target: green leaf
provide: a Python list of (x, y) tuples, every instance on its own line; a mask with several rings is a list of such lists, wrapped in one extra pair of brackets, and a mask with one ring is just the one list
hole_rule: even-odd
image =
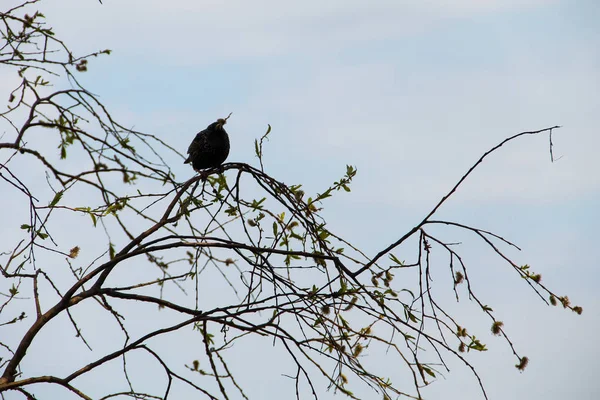
[(435, 374), (430, 368), (423, 365), (421, 365), (422, 370), (426, 372), (430, 376), (435, 378), (436, 376)]
[(408, 318), (414, 323), (417, 323), (418, 321), (418, 319), (409, 311), (407, 311)]
[(257, 201), (258, 200), (253, 200), (250, 206), (253, 210), (262, 209), (262, 204), (266, 199), (266, 197), (263, 197), (261, 200)]
[(64, 193), (65, 192), (61, 190), (61, 191), (56, 192), (54, 197), (52, 201), (50, 202), (49, 207), (53, 207), (59, 202), (62, 197)]
[(225, 212), (228, 216), (232, 217), (236, 217), (237, 215), (237, 209), (233, 206), (231, 206), (225, 210)]
[(27, 224), (22, 224), (20, 227), (20, 229), (26, 230), (30, 230), (31, 228), (31, 226)]
[(471, 340), (472, 340), (468, 347), (470, 349), (478, 351), (487, 351), (487, 350), (484, 343), (483, 345), (478, 339), (476, 339), (474, 335)]
[(322, 194), (318, 194), (316, 200), (315, 198), (314, 202), (322, 200), (326, 198), (331, 197), (331, 188), (330, 188), (327, 190)]
[(204, 336), (205, 340), (209, 343), (207, 344), (214, 344), (214, 340), (213, 339), (214, 335), (209, 333), (205, 333)]
[(304, 241), (304, 238), (298, 234), (297, 234), (293, 232), (290, 235), (290, 237), (296, 239), (300, 241)]
[(341, 280), (340, 283), (340, 288), (337, 292), (338, 295), (342, 295), (346, 293), (348, 289), (347, 284), (344, 280)]
[(260, 153), (258, 139), (255, 139), (255, 143), (254, 141), (255, 147), (255, 154), (259, 159), (260, 157)]
[(356, 169), (352, 166), (351, 165), (347, 165), (346, 168), (347, 168), (346, 173), (346, 175), (350, 178), (354, 177), (356, 173)]
[(330, 234), (329, 232), (325, 230), (321, 230), (318, 235), (320, 239), (325, 240), (330, 236)]
[(109, 253), (110, 259), (112, 259), (114, 258), (116, 254), (114, 246), (112, 243), (109, 243)]
[(402, 266), (404, 265), (403, 261), (400, 261), (394, 254), (390, 254), (389, 257), (393, 262), (400, 266)]

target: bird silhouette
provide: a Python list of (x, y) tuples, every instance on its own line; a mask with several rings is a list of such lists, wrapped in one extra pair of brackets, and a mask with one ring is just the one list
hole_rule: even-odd
[(223, 126), (227, 123), (227, 119), (231, 116), (231, 112), (226, 118), (219, 118), (216, 122), (212, 123), (204, 130), (198, 133), (188, 147), (188, 156), (184, 163), (189, 163), (193, 166), (194, 170), (199, 171), (205, 169), (218, 167), (224, 162), (229, 154), (230, 148), (230, 143), (228, 135)]

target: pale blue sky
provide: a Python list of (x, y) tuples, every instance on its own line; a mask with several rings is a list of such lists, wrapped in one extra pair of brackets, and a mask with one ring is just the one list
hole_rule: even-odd
[[(440, 212), (441, 217), (479, 226), (511, 239), (524, 249), (518, 257), (543, 275), (545, 283), (584, 308), (582, 317), (557, 308), (547, 308), (510, 269), (475, 245), (470, 256), (472, 273), (488, 303), (494, 305), (519, 351), (532, 359), (524, 374), (517, 372), (507, 347), (482, 324), (482, 333), (491, 351), (470, 358), (479, 368), (491, 399), (600, 399), (598, 330), (600, 326), (598, 231), (600, 217), (600, 77), (600, 1), (489, 0), (429, 1), (280, 1), (104, 0), (104, 6), (90, 0), (63, 0), (60, 5), (49, 1), (44, 12), (57, 32), (80, 53), (109, 47), (114, 54), (93, 60), (81, 81), (97, 94), (124, 124), (157, 135), (184, 152), (194, 134), (216, 118), (234, 112), (227, 126), (233, 143), (229, 160), (254, 163), (253, 142), (271, 124), (274, 128), (266, 148), (266, 170), (287, 183), (303, 183), (309, 192), (317, 192), (344, 173), (346, 163), (357, 166), (358, 172), (351, 195), (341, 195), (324, 206), (330, 229), (343, 234), (372, 254), (394, 241), (422, 217), (484, 151), (515, 132), (563, 125), (554, 135), (556, 163), (549, 163), (547, 137), (527, 137), (502, 149), (469, 180)], [(467, 371), (456, 364), (451, 373), (423, 392), (427, 399), (480, 399), (477, 383)], [(184, 180), (193, 173), (174, 156), (169, 159), (178, 178)], [(278, 392), (256, 387), (256, 398), (277, 399)], [(251, 372), (258, 386), (264, 378)], [(481, 316), (472, 310), (469, 318)]]

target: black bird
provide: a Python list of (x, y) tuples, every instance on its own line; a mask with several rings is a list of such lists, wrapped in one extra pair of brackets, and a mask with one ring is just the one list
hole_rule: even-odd
[(204, 130), (198, 133), (191, 143), (187, 152), (189, 156), (183, 163), (191, 163), (195, 171), (197, 171), (209, 168), (219, 167), (226, 159), (230, 150), (230, 144), (228, 135), (223, 127), (231, 114), (231, 112), (228, 117), (219, 119), (215, 122), (211, 124)]

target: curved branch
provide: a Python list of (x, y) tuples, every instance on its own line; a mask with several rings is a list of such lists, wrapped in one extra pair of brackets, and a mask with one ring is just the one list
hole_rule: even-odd
[(352, 275), (357, 276), (368, 269), (378, 261), (382, 257), (398, 246), (420, 229), (437, 211), (456, 191), (467, 178), (485, 159), (488, 156), (507, 143), (525, 135), (534, 135), (546, 132), (552, 132), (552, 130), (560, 128), (560, 126), (554, 126), (552, 127), (546, 128), (534, 131), (527, 131), (516, 134), (504, 140), (483, 154), (476, 163), (472, 165), (469, 169), (446, 195), (444, 195), (441, 199), (423, 219), (419, 224), (412, 228), (409, 232), (393, 243), (381, 251), (366, 264)]

